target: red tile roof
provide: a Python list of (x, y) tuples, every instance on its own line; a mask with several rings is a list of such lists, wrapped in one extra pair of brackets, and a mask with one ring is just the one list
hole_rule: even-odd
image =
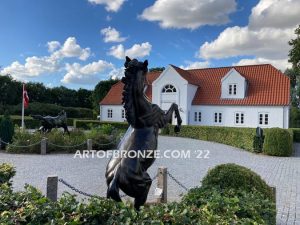
[[(179, 74), (191, 84), (198, 86), (196, 93), (192, 102), (193, 105), (290, 105), (290, 82), (288, 77), (274, 67), (268, 64), (262, 65), (236, 66), (231, 67), (213, 68), (202, 69), (184, 70), (175, 66), (171, 65)], [(233, 68), (243, 76), (248, 81), (248, 88), (246, 96), (244, 99), (221, 99), (221, 79)], [(112, 105), (110, 104), (121, 105), (122, 97), (123, 84), (120, 82), (113, 86), (109, 92), (101, 102), (102, 105)], [(152, 72), (147, 75), (148, 85), (149, 85), (146, 91), (146, 94), (151, 101), (152, 95), (152, 82), (158, 78), (161, 72)]]
[[(112, 86), (110, 90), (100, 103), (102, 105), (121, 105), (122, 103), (122, 94), (124, 85), (120, 80), (119, 82)], [(153, 81), (157, 79), (161, 73), (162, 72), (155, 71), (157, 72), (149, 72), (146, 77), (148, 86), (145, 93), (149, 100), (152, 100), (152, 85)]]

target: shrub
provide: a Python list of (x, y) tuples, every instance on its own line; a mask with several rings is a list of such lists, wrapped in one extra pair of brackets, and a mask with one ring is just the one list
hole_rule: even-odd
[(249, 169), (245, 167), (239, 165), (233, 164), (223, 164), (217, 166), (213, 169), (209, 171), (202, 181), (202, 186), (205, 188), (214, 188), (225, 189), (230, 188), (243, 190), (247, 192), (251, 192), (256, 191), (271, 199), (275, 199), (273, 191), (260, 176), (255, 173)]
[(1, 164), (0, 165), (0, 185), (5, 183), (9, 183), (7, 184), (11, 185), (10, 179), (14, 176), (16, 172), (14, 167), (11, 164), (5, 163)]
[(164, 129), (162, 130), (162, 134), (165, 134), (175, 136), (185, 137), (209, 141), (226, 144), (232, 146), (244, 149), (250, 151), (254, 152), (253, 145), (253, 141), (256, 133), (254, 128), (244, 128), (222, 127), (198, 126), (194, 126), (186, 125), (182, 126), (179, 135), (174, 132), (174, 125), (169, 125)]
[(265, 138), (263, 148), (263, 152), (268, 155), (277, 156), (291, 156), (293, 152), (293, 140), (292, 133), (287, 130), (278, 128), (271, 128), (265, 131)]
[[(14, 126), (9, 116), (9, 115), (6, 114), (1, 120), (0, 125), (0, 136), (1, 140), (7, 143), (10, 143), (12, 140), (14, 133)], [(3, 144), (4, 148), (6, 145), (6, 144), (2, 142), (3, 143), (0, 142), (1, 146)]]

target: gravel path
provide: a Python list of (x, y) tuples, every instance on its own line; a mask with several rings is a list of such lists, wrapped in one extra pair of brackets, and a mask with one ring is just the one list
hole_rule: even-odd
[[(292, 225), (300, 225), (300, 157), (295, 157), (281, 158), (253, 154), (236, 148), (225, 145), (203, 141), (190, 139), (159, 136), (159, 147), (161, 155), (170, 156), (172, 149), (174, 154), (179, 152), (173, 149), (179, 150), (183, 149), (190, 150), (190, 158), (182, 159), (158, 158), (150, 169), (149, 172), (152, 177), (155, 175), (158, 167), (163, 166), (167, 167), (169, 172), (175, 176), (182, 184), (189, 188), (199, 185), (201, 180), (210, 168), (223, 163), (234, 163), (248, 167), (260, 175), (270, 185), (276, 187), (277, 195), (277, 224)], [(13, 180), (14, 190), (22, 190), (26, 182), (40, 189), (45, 194), (47, 176), (55, 174), (62, 178), (79, 189), (88, 193), (105, 196), (106, 191), (106, 187), (104, 175), (105, 169), (108, 159), (90, 158), (81, 159), (69, 154), (60, 154), (43, 156), (39, 155), (22, 155), (8, 154), (0, 152), (0, 163), (5, 162), (13, 163), (17, 169), (17, 174)], [(170, 179), (168, 179), (168, 200), (172, 201), (180, 199), (180, 194), (185, 193), (185, 190)], [(59, 195), (65, 191), (73, 192), (62, 184), (59, 184)], [(153, 200), (154, 187), (157, 185), (154, 181), (147, 200)], [(300, 144), (295, 144), (296, 149), (300, 149)], [(296, 156), (300, 155), (298, 150)], [(196, 157), (201, 155), (201, 159)]]

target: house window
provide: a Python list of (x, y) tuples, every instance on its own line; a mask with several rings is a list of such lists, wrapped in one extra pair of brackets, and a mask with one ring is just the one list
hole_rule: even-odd
[(236, 95), (237, 93), (237, 85), (235, 84), (229, 84), (229, 95)]
[(236, 113), (235, 114), (235, 123), (238, 124), (244, 124), (244, 113), (240, 112)]
[(202, 120), (201, 116), (202, 118), (201, 112), (195, 112), (194, 115), (194, 121), (197, 122), (201, 122), (201, 118)]
[(214, 116), (214, 122), (217, 123), (222, 123), (222, 113), (215, 113)]
[(172, 85), (168, 85), (164, 86), (164, 87), (162, 91), (162, 93), (175, 93), (176, 92), (176, 88)]
[(259, 125), (269, 125), (269, 114), (267, 113), (259, 113)]
[(123, 108), (121, 114), (122, 119), (126, 118), (125, 117), (125, 110)]
[(113, 110), (112, 109), (108, 109), (107, 113), (107, 117), (110, 118), (114, 117), (113, 116)]

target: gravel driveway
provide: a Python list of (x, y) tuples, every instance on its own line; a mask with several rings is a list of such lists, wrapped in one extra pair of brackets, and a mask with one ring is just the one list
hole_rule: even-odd
[[(300, 158), (296, 157), (280, 158), (253, 154), (230, 146), (203, 141), (183, 138), (169, 137), (159, 136), (159, 147), (161, 155), (166, 154), (167, 157), (175, 150), (190, 150), (190, 158), (180, 159), (161, 158), (157, 159), (149, 171), (153, 178), (159, 166), (167, 167), (169, 172), (183, 184), (189, 188), (199, 185), (201, 180), (210, 168), (223, 163), (235, 163), (249, 168), (262, 176), (270, 186), (276, 187), (277, 195), (277, 224), (289, 224), (300, 225)], [(46, 188), (46, 180), (48, 175), (57, 175), (76, 187), (77, 188), (88, 193), (105, 196), (106, 191), (106, 187), (104, 175), (105, 169), (108, 159), (102, 158), (89, 158), (81, 159), (70, 154), (59, 154), (42, 156), (40, 155), (22, 155), (8, 154), (0, 152), (0, 163), (5, 162), (9, 162), (15, 165), (17, 169), (17, 173), (13, 181), (14, 190), (22, 190), (25, 183), (30, 184), (38, 188), (44, 193)], [(172, 201), (180, 199), (180, 195), (186, 191), (172, 180), (168, 178), (168, 200)], [(148, 199), (150, 201), (154, 199), (154, 188), (157, 182), (153, 182)], [(59, 195), (65, 191), (73, 192), (62, 184), (59, 184)], [(300, 145), (296, 143), (295, 147), (300, 150)]]

